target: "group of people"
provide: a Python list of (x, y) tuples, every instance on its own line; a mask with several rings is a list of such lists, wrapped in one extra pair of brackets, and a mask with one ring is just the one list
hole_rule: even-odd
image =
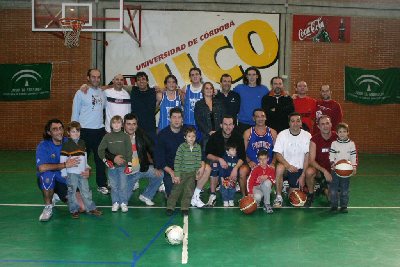
[[(338, 177), (331, 169), (339, 159), (350, 159), (356, 171), (357, 153), (354, 143), (348, 139), (348, 125), (342, 122), (342, 112), (339, 104), (331, 98), (331, 92), (328, 85), (321, 86), (321, 99), (317, 100), (307, 96), (307, 83), (303, 81), (297, 83), (295, 95), (289, 96), (283, 85), (283, 79), (277, 76), (271, 79), (271, 91), (261, 83), (261, 74), (257, 68), (250, 67), (244, 71), (243, 83), (232, 89), (232, 76), (223, 73), (220, 80), (221, 90), (216, 90), (211, 82), (203, 83), (200, 68), (190, 68), (189, 75), (191, 83), (179, 89), (175, 75), (168, 75), (165, 79), (163, 89), (150, 87), (147, 73), (139, 72), (136, 76), (136, 86), (125, 86), (123, 76), (115, 75), (112, 88), (100, 86), (101, 74), (98, 69), (90, 69), (87, 74), (88, 84), (76, 92), (73, 102), (71, 121), (67, 128), (68, 138), (64, 137), (64, 124), (55, 118), (45, 125), (44, 139), (37, 148), (38, 185), (43, 194), (45, 207), (38, 220), (49, 221), (56, 198), (68, 203), (72, 218), (78, 218), (82, 211), (98, 216), (102, 214), (94, 205), (87, 180), (90, 170), (86, 159), (92, 151), (95, 159), (97, 191), (108, 195), (107, 176), (111, 190), (112, 211), (128, 212), (128, 203), (138, 179), (148, 178), (148, 185), (138, 198), (147, 205), (154, 206), (153, 198), (161, 184), (164, 183), (168, 215), (172, 214), (181, 195), (181, 213), (187, 215), (190, 207), (215, 206), (218, 184), (224, 207), (235, 206), (234, 199), (237, 183), (243, 196), (250, 195), (269, 213), (273, 212), (272, 207), (282, 207), (283, 180), (288, 180), (289, 192), (296, 188), (308, 191), (307, 207), (313, 203), (316, 180), (331, 201), (332, 210), (338, 210), (337, 195), (340, 187), (340, 209), (347, 213), (349, 179)], [(200, 194), (207, 182), (210, 182), (210, 196), (207, 203), (202, 202)], [(270, 202), (270, 194), (275, 185), (276, 197), (272, 206)], [(159, 120), (156, 126), (155, 111), (159, 109)], [(338, 128), (338, 136), (333, 129), (335, 123)], [(104, 121), (103, 116), (104, 108), (106, 116)]]

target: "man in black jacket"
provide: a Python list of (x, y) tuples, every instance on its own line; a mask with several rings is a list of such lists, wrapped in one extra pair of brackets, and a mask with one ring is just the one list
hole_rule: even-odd
[(278, 133), (285, 129), (289, 128), (288, 120), (288, 116), (294, 111), (294, 106), (292, 98), (286, 92), (284, 87), (283, 80), (281, 77), (278, 76), (271, 79), (271, 92), (267, 95), (262, 98), (262, 109), (265, 111), (267, 119), (267, 126), (277, 131)]
[[(238, 132), (234, 131), (234, 120), (232, 116), (228, 115), (224, 115), (221, 126), (221, 129), (215, 132), (210, 138), (207, 144), (205, 153), (208, 161), (211, 167), (210, 187), (211, 193), (207, 205), (211, 207), (215, 205), (216, 199), (216, 195), (215, 193), (218, 182), (218, 174), (219, 166), (225, 169), (229, 166), (223, 158), (225, 151), (225, 146), (227, 142), (235, 144), (237, 148), (237, 155), (239, 159), (238, 163), (233, 169), (230, 176), (231, 180), (237, 180), (239, 176), (247, 175), (246, 171), (241, 168), (246, 159), (243, 137)], [(208, 179), (205, 175), (202, 179), (198, 180), (192, 199), (192, 206), (199, 207), (198, 202), (203, 203), (200, 200), (200, 193)]]
[[(132, 194), (133, 187), (138, 180), (146, 177), (149, 181), (148, 185), (144, 192), (138, 198), (148, 206), (152, 206), (155, 204), (152, 200), (163, 180), (163, 171), (153, 168), (153, 149), (154, 145), (152, 141), (142, 129), (138, 128), (138, 117), (132, 113), (127, 113), (124, 118), (124, 127), (125, 131), (130, 137), (132, 144), (132, 162), (133, 174), (128, 176), (128, 189), (129, 194)], [(116, 164), (120, 165), (124, 164), (125, 161), (121, 155), (111, 155), (111, 157)]]

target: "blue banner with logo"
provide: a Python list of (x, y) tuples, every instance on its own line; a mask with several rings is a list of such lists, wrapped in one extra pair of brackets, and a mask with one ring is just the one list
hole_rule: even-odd
[(30, 100), (49, 99), (50, 97), (52, 70), (52, 64), (48, 63), (41, 63), (37, 64), (0, 64), (0, 101), (17, 101)]
[(356, 103), (367, 104), (387, 104), (400, 103), (400, 68), (392, 68), (376, 70), (372, 70), (348, 67), (346, 65), (345, 70), (345, 99)]

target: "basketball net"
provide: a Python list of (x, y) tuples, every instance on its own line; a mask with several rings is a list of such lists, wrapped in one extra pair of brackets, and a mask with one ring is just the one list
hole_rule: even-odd
[(84, 21), (80, 19), (76, 18), (61, 18), (59, 21), (65, 38), (64, 45), (69, 48), (78, 47), (79, 45), (79, 38), (82, 27), (84, 23)]

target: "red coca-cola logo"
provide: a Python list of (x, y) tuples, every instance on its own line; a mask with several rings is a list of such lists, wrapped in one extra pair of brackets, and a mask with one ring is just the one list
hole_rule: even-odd
[(310, 39), (317, 35), (321, 32), (321, 30), (325, 28), (324, 21), (323, 23), (322, 17), (320, 17), (316, 19), (307, 23), (307, 27), (303, 29), (300, 28), (298, 32), (298, 39), (302, 41), (308, 38), (309, 39)]

